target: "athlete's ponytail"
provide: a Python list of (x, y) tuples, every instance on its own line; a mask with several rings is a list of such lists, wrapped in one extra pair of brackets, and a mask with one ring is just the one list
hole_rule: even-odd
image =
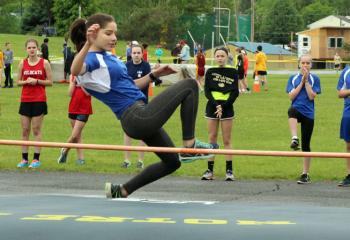
[(87, 32), (86, 20), (81, 18), (76, 20), (72, 23), (72, 24), (70, 28), (70, 36), (71, 40), (75, 46), (77, 51), (79, 52), (85, 43), (86, 41), (86, 30)]

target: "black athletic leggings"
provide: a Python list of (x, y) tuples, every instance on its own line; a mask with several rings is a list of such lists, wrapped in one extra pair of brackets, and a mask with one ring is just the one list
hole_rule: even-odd
[(12, 66), (13, 65), (9, 64), (4, 65), (6, 66), (4, 71), (5, 75), (5, 86), (11, 86), (12, 88), (13, 84), (13, 80), (11, 75), (12, 71)]
[[(124, 130), (127, 135), (133, 138), (143, 140), (149, 146), (170, 147), (174, 147), (173, 142), (162, 127), (172, 115), (180, 104), (182, 109), (180, 110), (182, 127), (182, 134), (183, 140), (189, 140), (194, 138), (195, 130), (195, 123), (198, 106), (198, 86), (196, 81), (192, 79), (186, 80), (182, 80), (171, 86), (166, 89), (147, 104), (139, 101), (134, 104), (124, 112), (121, 118), (121, 123)], [(181, 166), (181, 162), (177, 153), (163, 153), (155, 152), (162, 161), (151, 165), (146, 168), (139, 174), (123, 185), (127, 192), (130, 194), (139, 188), (173, 172)]]
[(311, 138), (313, 131), (314, 123), (314, 119), (307, 118), (307, 117), (303, 115), (293, 107), (290, 107), (288, 111), (288, 114), (289, 118), (293, 118), (297, 119), (297, 121), (301, 123), (301, 135), (302, 151), (306, 152), (310, 152), (311, 150), (310, 146)]

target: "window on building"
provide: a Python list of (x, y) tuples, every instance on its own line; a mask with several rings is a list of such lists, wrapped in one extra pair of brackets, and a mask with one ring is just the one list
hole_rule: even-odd
[(309, 43), (308, 42), (308, 38), (307, 37), (303, 37), (303, 45), (304, 47), (308, 47)]
[(328, 48), (339, 48), (343, 47), (343, 37), (329, 37), (328, 40)]
[(337, 48), (342, 48), (343, 46), (343, 38), (341, 37), (339, 38), (337, 38)]

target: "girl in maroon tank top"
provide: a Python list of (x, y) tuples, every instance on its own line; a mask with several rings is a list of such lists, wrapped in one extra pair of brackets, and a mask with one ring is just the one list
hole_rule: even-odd
[[(72, 130), (71, 136), (68, 139), (68, 143), (82, 143), (82, 132), (87, 122), (89, 117), (92, 113), (91, 96), (82, 88), (78, 84), (77, 86), (76, 77), (70, 75), (69, 95), (71, 96), (71, 100), (69, 104), (68, 116), (70, 119)], [(69, 148), (62, 148), (60, 155), (57, 161), (59, 164), (66, 163), (69, 150)], [(77, 149), (78, 157), (75, 164), (81, 165), (85, 164), (84, 156), (82, 149)]]
[(206, 64), (205, 56), (201, 48), (198, 48), (198, 52), (195, 58), (196, 70), (197, 70), (196, 79), (199, 87), (202, 92), (203, 90), (205, 70), (205, 62)]
[[(37, 56), (38, 46), (37, 40), (30, 39), (26, 41), (25, 45), (28, 57), (20, 62), (18, 69), (18, 76), (17, 85), (22, 87), (21, 101), (20, 105), (19, 114), (21, 115), (22, 135), (22, 140), (29, 140), (30, 131), (32, 130), (35, 141), (41, 141), (42, 136), (41, 129), (44, 117), (47, 113), (46, 95), (45, 86), (52, 86), (52, 77), (51, 68), (49, 62)], [(34, 154), (33, 159), (30, 165), (28, 159), (28, 146), (22, 146), (22, 161), (16, 166), (20, 168), (29, 166), (29, 168), (36, 168), (40, 166), (40, 147), (34, 147)]]

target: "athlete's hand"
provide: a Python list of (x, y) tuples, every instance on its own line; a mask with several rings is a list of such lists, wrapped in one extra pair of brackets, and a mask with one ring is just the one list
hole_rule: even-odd
[(30, 77), (28, 77), (26, 81), (28, 85), (36, 85), (37, 83), (37, 79)]
[(96, 39), (97, 38), (97, 34), (100, 28), (100, 25), (98, 24), (94, 24), (90, 26), (87, 30), (86, 36), (87, 42), (87, 43), (91, 45)]
[(303, 83), (307, 83), (306, 82), (308, 79), (309, 71), (306, 67), (302, 67), (302, 72), (303, 78), (302, 79)]
[(217, 116), (220, 120), (222, 116), (222, 106), (221, 105), (217, 105), (216, 108), (217, 109), (215, 113), (216, 117)]
[(163, 65), (165, 66), (161, 66), (155, 69), (154, 68), (153, 75), (156, 77), (166, 76), (172, 74), (177, 73), (177, 70), (176, 70), (168, 65)]

